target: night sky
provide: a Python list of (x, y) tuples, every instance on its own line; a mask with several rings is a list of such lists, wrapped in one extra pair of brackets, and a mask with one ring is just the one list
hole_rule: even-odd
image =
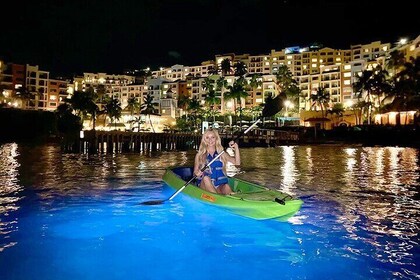
[(2, 9), (2, 30), (0, 34), (0, 58), (8, 62), (38, 64), (42, 70), (50, 71), (52, 75), (72, 75), (84, 72), (105, 72), (109, 74), (117, 74), (127, 69), (151, 67), (153, 71), (160, 66), (168, 67), (174, 64), (199, 65), (202, 61), (213, 59), (216, 54), (231, 53), (268, 54), (272, 48), (278, 50), (291, 46), (306, 46), (314, 42), (320, 43), (327, 47), (338, 48), (349, 48), (351, 44), (366, 43), (377, 40), (384, 42), (393, 42), (404, 36), (408, 36), (412, 39), (420, 34), (420, 20), (412, 1), (401, 0), (387, 6), (384, 1), (354, 0), (350, 1), (338, 0), (309, 1), (295, 0), (235, 0), (186, 0), (182, 1), (160, 0), (113, 1), (109, 0), (95, 1), (79, 1), (41, 0), (24, 2), (16, 1), (8, 2), (9, 10)]

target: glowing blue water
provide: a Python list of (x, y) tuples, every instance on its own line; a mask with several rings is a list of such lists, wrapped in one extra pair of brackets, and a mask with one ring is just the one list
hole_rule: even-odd
[[(61, 155), (58, 148), (27, 149), (13, 144), (1, 146), (2, 167), (0, 202), (0, 279), (259, 279), (420, 279), (420, 257), (418, 228), (419, 204), (419, 151), (411, 149), (388, 150), (384, 147), (373, 150), (358, 148), (337, 153), (337, 147), (320, 147), (316, 148), (294, 147), (290, 150), (281, 148), (269, 149), (242, 149), (243, 160), (250, 163), (238, 175), (245, 179), (265, 180), (266, 185), (288, 191), (304, 200), (304, 204), (300, 212), (287, 222), (258, 221), (230, 214), (216, 207), (206, 205), (180, 194), (173, 200), (160, 205), (139, 205), (138, 202), (169, 197), (174, 191), (161, 182), (162, 168), (171, 165), (190, 164), (194, 154), (176, 152), (151, 155), (124, 155), (97, 157), (74, 155)], [(344, 167), (337, 167), (337, 157), (344, 157)]]

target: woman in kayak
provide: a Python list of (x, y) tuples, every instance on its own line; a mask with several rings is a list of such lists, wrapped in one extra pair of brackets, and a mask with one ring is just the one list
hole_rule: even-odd
[[(199, 148), (199, 149), (195, 157), (194, 173), (197, 177), (197, 185), (204, 190), (215, 193), (224, 194), (231, 194), (232, 190), (228, 184), (226, 169), (227, 161), (235, 165), (240, 165), (240, 156), (238, 144), (233, 141), (230, 141), (229, 145), (234, 151), (234, 157), (225, 152), (221, 143), (221, 139), (217, 131), (211, 128), (206, 130), (203, 134)], [(202, 172), (201, 169), (212, 160), (220, 154), (222, 153), (206, 170)]]

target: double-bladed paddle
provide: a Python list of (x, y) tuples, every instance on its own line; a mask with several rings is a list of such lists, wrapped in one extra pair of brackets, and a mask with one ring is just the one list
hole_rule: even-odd
[[(241, 137), (248, 132), (253, 128), (264, 118), (273, 116), (283, 108), (283, 103), (284, 95), (278, 95), (273, 98), (267, 98), (264, 107), (262, 111), (262, 115), (249, 127), (238, 135), (237, 135), (233, 141), (235, 142)], [(167, 201), (171, 200), (188, 186), (192, 182), (198, 177), (194, 173), (194, 176), (184, 184), (184, 185), (168, 198), (163, 200), (157, 200), (141, 202), (140, 204), (147, 205), (154, 205), (161, 204)], [(224, 150), (221, 152), (217, 156), (199, 170), (202, 172), (205, 170), (226, 151)]]

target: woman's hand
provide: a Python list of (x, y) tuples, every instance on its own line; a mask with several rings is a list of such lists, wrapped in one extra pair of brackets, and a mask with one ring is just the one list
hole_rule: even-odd
[(203, 174), (204, 173), (200, 170), (196, 171), (195, 172), (194, 174), (195, 174), (197, 178), (200, 178)]
[(234, 141), (230, 141), (229, 143), (229, 147), (236, 150), (237, 149), (239, 148), (238, 144)]

